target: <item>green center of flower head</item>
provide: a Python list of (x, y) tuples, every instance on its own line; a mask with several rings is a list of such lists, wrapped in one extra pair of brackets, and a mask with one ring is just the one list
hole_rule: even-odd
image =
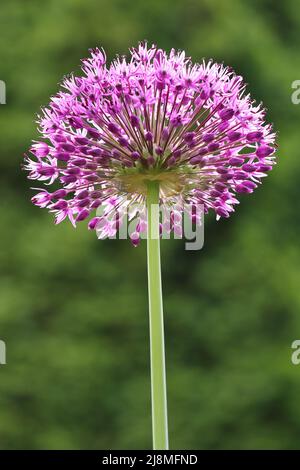
[(182, 165), (170, 169), (156, 166), (146, 168), (141, 165), (129, 168), (121, 168), (115, 175), (112, 181), (117, 189), (124, 193), (146, 196), (148, 184), (149, 181), (156, 181), (159, 183), (160, 193), (160, 197), (164, 198), (170, 198), (180, 194), (186, 195), (193, 189), (200, 186), (205, 187), (205, 178), (199, 174), (199, 169), (197, 170), (187, 165)]

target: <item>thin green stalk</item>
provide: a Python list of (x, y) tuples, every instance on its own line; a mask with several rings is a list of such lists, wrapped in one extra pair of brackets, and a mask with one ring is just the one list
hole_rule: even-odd
[(147, 243), (148, 283), (149, 299), (150, 346), (151, 372), (151, 386), (152, 416), (153, 450), (168, 450), (168, 438), (167, 407), (166, 388), (165, 355), (162, 294), (161, 277), (160, 252), (159, 223), (159, 183), (155, 181), (148, 182), (147, 203), (148, 224)]

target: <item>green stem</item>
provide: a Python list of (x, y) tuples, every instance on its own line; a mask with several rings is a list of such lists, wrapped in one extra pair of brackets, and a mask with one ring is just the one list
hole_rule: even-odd
[(153, 450), (168, 450), (168, 445), (167, 403), (166, 394), (165, 352), (164, 341), (163, 308), (162, 301), (161, 271), (160, 260), (159, 216), (159, 183), (155, 181), (148, 182), (147, 203), (148, 228), (147, 239), (148, 284), (149, 296), (150, 349), (151, 369), (151, 384), (152, 416)]

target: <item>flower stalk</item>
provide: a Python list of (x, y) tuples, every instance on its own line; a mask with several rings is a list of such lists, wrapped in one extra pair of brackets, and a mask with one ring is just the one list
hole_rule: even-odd
[(165, 355), (164, 335), (163, 312), (161, 276), (160, 251), (159, 222), (159, 183), (156, 181), (149, 181), (147, 187), (147, 217), (148, 219), (147, 248), (149, 306), (150, 346), (151, 376), (152, 425), (153, 443), (153, 450), (167, 450), (169, 446), (168, 441), (167, 407), (166, 386)]

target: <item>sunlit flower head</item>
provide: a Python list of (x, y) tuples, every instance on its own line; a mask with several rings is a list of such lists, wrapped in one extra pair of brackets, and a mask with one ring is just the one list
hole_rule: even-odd
[[(237, 203), (237, 194), (252, 193), (274, 164), (275, 136), (270, 125), (265, 123), (265, 112), (261, 105), (255, 105), (245, 90), (244, 81), (229, 68), (211, 61), (194, 64), (181, 52), (173, 50), (168, 54), (155, 46), (149, 48), (145, 42), (130, 51), (130, 58), (118, 57), (110, 66), (106, 66), (106, 57), (103, 50), (93, 49), (90, 58), (82, 60), (83, 76), (69, 76), (63, 80), (61, 91), (51, 99), (49, 106), (43, 110), (38, 122), (43, 141), (33, 142), (25, 167), (29, 172), (29, 178), (56, 185), (52, 192), (43, 189), (32, 198), (33, 203), (41, 207), (46, 207), (55, 214), (56, 224), (68, 217), (73, 224), (89, 218), (89, 229), (100, 229), (105, 233), (118, 230), (118, 223), (110, 228), (107, 215), (111, 208), (127, 209), (134, 204), (145, 205), (147, 181), (156, 179), (160, 186), (160, 205), (177, 208), (184, 204), (204, 206), (204, 212), (214, 211), (218, 217), (228, 217)], [(146, 228), (140, 223), (133, 238), (138, 239), (139, 232)], [(105, 208), (100, 217), (95, 214), (99, 207)]]

